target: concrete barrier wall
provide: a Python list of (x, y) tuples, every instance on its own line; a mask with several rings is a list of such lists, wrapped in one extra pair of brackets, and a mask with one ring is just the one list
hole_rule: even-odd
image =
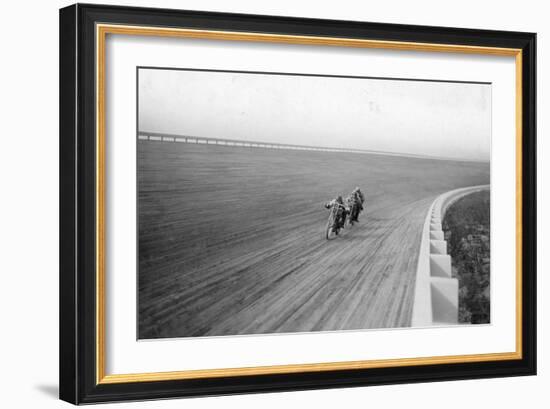
[(458, 320), (458, 280), (452, 277), (451, 264), (451, 258), (447, 253), (447, 245), (442, 228), (442, 221), (448, 208), (455, 202), (466, 195), (479, 191), (489, 189), (489, 185), (482, 185), (453, 190), (445, 193), (435, 199), (428, 211), (423, 228), (418, 260), (415, 287), (415, 293), (413, 306), (412, 327), (457, 324)]

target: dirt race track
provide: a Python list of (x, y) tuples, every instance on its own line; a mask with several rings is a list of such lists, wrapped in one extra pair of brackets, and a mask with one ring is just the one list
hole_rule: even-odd
[[(282, 150), (146, 141), (138, 141), (139, 229), (139, 338), (182, 337), (381, 328), (410, 326), (415, 274), (421, 229), (429, 206), (437, 195), (455, 188), (489, 183), (489, 164), (470, 163), (380, 155)], [(322, 205), (338, 194), (347, 194), (357, 184), (366, 195), (366, 209), (358, 224), (333, 241), (326, 241), (323, 232), (329, 212)]]

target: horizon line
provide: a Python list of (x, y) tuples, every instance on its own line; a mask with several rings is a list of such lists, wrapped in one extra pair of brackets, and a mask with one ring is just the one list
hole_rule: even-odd
[[(360, 149), (358, 148), (347, 148), (309, 145), (302, 145), (283, 143), (259, 141), (197, 136), (157, 132), (143, 131), (138, 130), (137, 135), (138, 140), (160, 141), (185, 143), (204, 144), (213, 144), (221, 146), (232, 146), (271, 149), (304, 150), (330, 152), (368, 154), (404, 157), (448, 161), (484, 163), (490, 163), (490, 159), (486, 160), (448, 157), (417, 154), (413, 153)], [(140, 138), (140, 136), (145, 136), (148, 138)], [(193, 139), (193, 143), (188, 141)], [(151, 136), (156, 139), (150, 139)], [(167, 140), (163, 138), (172, 138)], [(216, 143), (209, 143), (211, 141)]]

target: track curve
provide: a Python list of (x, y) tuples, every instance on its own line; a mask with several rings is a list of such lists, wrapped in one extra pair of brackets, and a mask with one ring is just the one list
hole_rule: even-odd
[[(460, 187), (489, 182), (489, 164), (374, 155), (222, 147), (160, 142), (138, 141), (139, 225), (139, 338), (148, 338), (227, 335), (401, 327), (410, 326), (420, 237), (428, 208), (439, 193)], [(366, 194), (366, 208), (359, 223), (334, 240), (324, 240), (323, 232), (328, 214), (322, 204), (337, 194), (348, 192), (358, 184)]]

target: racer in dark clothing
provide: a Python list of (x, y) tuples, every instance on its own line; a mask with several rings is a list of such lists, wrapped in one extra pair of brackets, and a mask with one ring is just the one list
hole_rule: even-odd
[(353, 222), (359, 222), (358, 217), (360, 212), (364, 209), (363, 204), (365, 200), (364, 196), (359, 187), (356, 187), (352, 192), (349, 199), (350, 203), (349, 207), (351, 208), (350, 221)]
[(338, 197), (325, 204), (325, 208), (330, 209), (334, 207), (334, 206), (338, 206), (337, 215), (337, 228), (335, 233), (338, 234), (337, 230), (344, 227), (345, 220), (348, 214), (348, 210), (344, 204), (343, 197), (339, 195)]

